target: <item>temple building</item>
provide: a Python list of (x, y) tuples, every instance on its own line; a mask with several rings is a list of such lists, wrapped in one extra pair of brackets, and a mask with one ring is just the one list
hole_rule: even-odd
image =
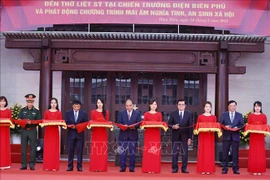
[[(270, 118), (270, 103), (268, 95), (270, 88), (269, 74), (270, 64), (270, 38), (265, 36), (239, 35), (209, 27), (178, 26), (166, 25), (140, 25), (136, 26), (111, 24), (95, 24), (90, 27), (86, 24), (80, 25), (58, 25), (33, 31), (3, 32), (0, 37), (1, 85), (0, 94), (7, 97), (10, 105), (17, 103), (25, 105), (24, 94), (33, 93), (37, 95), (35, 104), (42, 112), (46, 111), (50, 97), (56, 97), (59, 101), (62, 113), (69, 110), (73, 99), (79, 99), (82, 103), (82, 109), (90, 113), (90, 110), (94, 109), (97, 98), (105, 99), (105, 106), (111, 114), (110, 120), (117, 122), (118, 111), (125, 109), (125, 100), (131, 98), (136, 107), (142, 114), (148, 110), (148, 101), (155, 98), (158, 103), (158, 110), (163, 114), (163, 121), (168, 121), (169, 113), (176, 109), (177, 99), (184, 98), (188, 104), (187, 109), (193, 113), (193, 119), (195, 124), (197, 116), (203, 112), (203, 103), (208, 100), (213, 103), (213, 113), (219, 118), (222, 112), (227, 111), (227, 101), (232, 99), (238, 102), (237, 111), (244, 114), (252, 110), (254, 101), (258, 100), (262, 102), (264, 113)], [(61, 155), (67, 155), (66, 132), (62, 130)], [(190, 151), (190, 156), (196, 158), (197, 138), (194, 138)], [(162, 141), (170, 142), (170, 132), (163, 134)], [(112, 143), (115, 139), (115, 134), (111, 132), (110, 137)], [(266, 147), (270, 149), (270, 141), (267, 139)], [(89, 144), (90, 131), (86, 135)], [(166, 153), (167, 144), (162, 147)], [(40, 138), (44, 137), (40, 131)]]

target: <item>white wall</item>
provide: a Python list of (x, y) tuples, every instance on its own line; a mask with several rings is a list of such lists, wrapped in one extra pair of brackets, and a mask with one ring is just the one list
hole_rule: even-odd
[(0, 39), (1, 51), (0, 59), (1, 79), (1, 85), (0, 94), (6, 96), (9, 102), (9, 105), (12, 105), (17, 102), (20, 104), (24, 105), (26, 104), (24, 96), (29, 93), (34, 93), (37, 97), (35, 103), (36, 106), (38, 106), (39, 92), (39, 71), (25, 71), (23, 68), (23, 62), (33, 62), (33, 59), (28, 52), (28, 50), (14, 49), (5, 49), (5, 40), (2, 36)]
[[(270, 69), (270, 39), (265, 44), (265, 53), (242, 53), (240, 59), (236, 62), (236, 66), (246, 66), (246, 74), (242, 75), (229, 75), (229, 98), (237, 101), (238, 105), (237, 110), (242, 113), (245, 114), (247, 111), (252, 110), (253, 104), (257, 99), (263, 103), (263, 110), (265, 114), (269, 117), (267, 122), (270, 122)], [(215, 101), (215, 75), (208, 75), (207, 90), (207, 99), (211, 101), (214, 105)]]
[[(237, 100), (238, 105), (236, 110), (244, 114), (253, 108), (253, 103), (258, 100), (262, 102), (263, 106), (263, 112), (267, 115), (268, 119), (268, 123), (270, 124), (270, 36), (265, 44), (265, 53), (242, 53), (240, 59), (236, 62), (236, 66), (246, 66), (246, 74), (242, 75), (229, 75), (229, 99)], [(215, 101), (215, 75), (208, 75), (207, 92), (207, 99), (211, 101), (214, 105)], [(268, 138), (269, 143), (268, 147), (270, 148), (270, 139)]]
[(265, 114), (266, 114), (268, 118), (268, 122), (270, 122), (270, 99), (269, 95), (270, 91), (270, 76), (269, 72), (270, 66), (270, 38), (265, 45), (265, 52), (261, 54), (257, 54), (243, 53), (240, 58), (237, 62), (237, 66), (246, 66), (246, 74), (242, 75), (230, 75), (229, 80), (229, 85), (230, 89), (229, 94), (230, 99), (236, 99), (238, 102), (238, 110), (244, 113), (253, 108), (253, 103), (258, 100), (262, 102), (263, 106), (263, 110)]
[[(5, 48), (5, 41), (4, 37), (0, 35), (0, 77), (1, 75), (0, 84), (0, 95), (6, 96), (8, 100), (10, 106), (14, 104), (14, 103), (18, 103), (22, 105), (26, 104), (24, 96), (29, 93), (34, 93), (37, 97), (35, 100), (35, 106), (38, 107), (39, 101), (39, 85), (40, 75), (39, 71), (27, 71), (23, 69), (23, 62), (33, 62), (33, 59), (27, 50), (17, 49), (9, 49)], [(61, 108), (61, 93), (62, 83), (61, 85), (62, 77), (62, 72), (53, 72), (53, 97), (58, 98)]]
[(62, 85), (62, 72), (60, 71), (54, 71), (53, 74), (53, 88), (52, 97), (54, 97), (58, 99), (59, 107), (61, 110), (61, 101)]

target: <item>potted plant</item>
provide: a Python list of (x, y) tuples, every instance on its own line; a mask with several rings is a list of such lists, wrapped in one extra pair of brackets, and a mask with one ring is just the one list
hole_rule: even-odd
[[(20, 144), (21, 142), (20, 132), (21, 128), (19, 125), (15, 124), (15, 127), (10, 129), (11, 139), (11, 143), (14, 144)], [(10, 109), (12, 113), (12, 118), (14, 119), (18, 119), (19, 114), (21, 109), (22, 109), (22, 105), (20, 105), (17, 103), (14, 104), (14, 105), (10, 107)]]
[[(247, 148), (248, 148), (249, 144), (249, 134), (246, 136), (244, 136), (244, 129), (243, 127), (240, 131), (240, 147)], [(248, 111), (247, 113), (243, 115), (244, 123), (245, 124), (249, 123), (248, 122), (248, 117), (252, 112), (253, 111)]]

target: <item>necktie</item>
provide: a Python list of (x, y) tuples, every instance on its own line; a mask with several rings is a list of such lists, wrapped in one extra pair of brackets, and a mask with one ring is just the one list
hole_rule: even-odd
[(128, 112), (128, 120), (130, 120), (131, 116), (131, 112)]
[(230, 116), (231, 122), (232, 124), (233, 122), (233, 118), (234, 120), (233, 113), (231, 111), (231, 118)]
[(78, 116), (78, 112), (76, 111), (75, 110), (74, 119), (75, 119), (75, 123), (77, 123)]
[(182, 116), (182, 112), (180, 112), (179, 118), (181, 124), (183, 117)]

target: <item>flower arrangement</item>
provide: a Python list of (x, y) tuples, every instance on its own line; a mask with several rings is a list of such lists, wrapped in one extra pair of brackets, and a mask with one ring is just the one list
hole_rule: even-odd
[[(10, 107), (10, 109), (12, 113), (12, 118), (14, 119), (18, 119), (19, 114), (21, 109), (22, 109), (22, 105), (20, 105), (17, 103), (14, 104), (14, 105)], [(15, 123), (15, 127), (10, 129), (11, 134), (19, 134), (21, 129), (21, 127), (16, 124)]]
[[(240, 146), (241, 146), (243, 147), (248, 145), (249, 143), (249, 135), (245, 136), (244, 135), (244, 129), (243, 127), (240, 131)], [(247, 124), (248, 120), (248, 116), (253, 112), (251, 111), (249, 111), (243, 115), (244, 123), (245, 124)]]

